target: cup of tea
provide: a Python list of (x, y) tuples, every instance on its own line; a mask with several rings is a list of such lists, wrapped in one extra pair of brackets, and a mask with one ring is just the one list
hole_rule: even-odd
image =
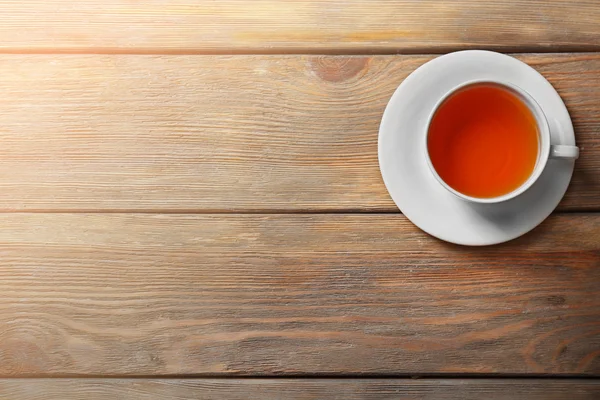
[(550, 158), (577, 159), (580, 150), (575, 146), (552, 144), (549, 125), (542, 109), (529, 93), (515, 85), (499, 81), (470, 81), (448, 91), (435, 106), (428, 120), (426, 138), (426, 158), (432, 173), (442, 186), (458, 197), (471, 202), (488, 204), (507, 201), (523, 193), (537, 181)]

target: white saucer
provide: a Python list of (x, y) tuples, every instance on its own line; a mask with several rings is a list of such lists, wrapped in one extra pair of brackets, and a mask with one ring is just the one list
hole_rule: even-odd
[(468, 202), (453, 195), (437, 182), (426, 163), (424, 134), (428, 117), (437, 101), (451, 88), (471, 80), (499, 79), (515, 85), (525, 90), (539, 103), (548, 119), (553, 144), (575, 145), (573, 126), (566, 107), (556, 91), (544, 77), (526, 64), (510, 56), (488, 51), (462, 51), (441, 56), (422, 65), (403, 81), (393, 95), (386, 108), (380, 125), (378, 145), (379, 163), (384, 182), (393, 200), (407, 218), (424, 231), (442, 240), (463, 245), (489, 245), (504, 242), (521, 236), (539, 225), (556, 207), (564, 195), (571, 179), (575, 161), (550, 159), (540, 179), (526, 192), (512, 200), (500, 204), (481, 205)]

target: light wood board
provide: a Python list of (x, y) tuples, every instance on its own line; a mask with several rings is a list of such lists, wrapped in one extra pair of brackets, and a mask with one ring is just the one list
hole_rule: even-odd
[(86, 0), (74, 2), (70, 0), (0, 0), (0, 52), (170, 52), (174, 53), (197, 52), (257, 53), (290, 52), (344, 53), (361, 52), (445, 52), (458, 49), (483, 48), (510, 51), (566, 51), (579, 50), (596, 51), (600, 49), (600, 4), (593, 0), (520, 0), (500, 1), (458, 0), (454, 1), (378, 0), (285, 0), (221, 0), (213, 1), (179, 0), (164, 1), (108, 0), (104, 1)]
[(272, 375), (282, 374), (552, 373), (600, 375), (600, 215), (554, 215), (533, 233), (509, 244), (485, 248), (458, 247), (431, 239), (400, 215), (162, 215), (133, 214), (14, 214), (0, 214), (0, 376), (212, 374)]
[(427, 379), (423, 380), (405, 379), (269, 379), (132, 379), (2, 379), (0, 383), (0, 397), (13, 400), (68, 400), (75, 399), (98, 400), (199, 400), (220, 399), (229, 400), (256, 399), (273, 400), (277, 399), (298, 400), (367, 400), (384, 399), (407, 400), (538, 400), (597, 400), (600, 395), (600, 382), (596, 380), (579, 380), (573, 379), (556, 381), (536, 379), (526, 381), (513, 379), (502, 380), (476, 379)]
[[(392, 93), (408, 74), (432, 57), (422, 56), (327, 57), (311, 56), (151, 56), (101, 55), (1, 55), (0, 66), (0, 211), (153, 211), (157, 212), (286, 211), (397, 211), (382, 182), (377, 162), (377, 137), (380, 118)], [(562, 96), (571, 112), (581, 153), (572, 183), (560, 210), (600, 210), (600, 79), (600, 54), (519, 55), (549, 79)]]

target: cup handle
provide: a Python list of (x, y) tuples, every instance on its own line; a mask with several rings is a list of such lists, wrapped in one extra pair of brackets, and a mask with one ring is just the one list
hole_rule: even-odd
[(556, 158), (565, 159), (571, 159), (576, 160), (579, 156), (579, 149), (577, 146), (565, 145), (551, 145), (550, 152), (550, 158), (558, 159)]

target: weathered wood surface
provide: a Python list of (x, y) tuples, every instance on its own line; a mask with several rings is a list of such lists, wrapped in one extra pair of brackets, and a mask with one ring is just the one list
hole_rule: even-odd
[[(376, 147), (380, 117), (393, 91), (406, 76), (430, 57), (419, 56), (331, 57), (307, 56), (144, 56), (105, 55), (1, 55), (0, 66), (0, 211), (112, 210), (209, 212), (214, 211), (282, 211), (305, 210), (386, 211), (397, 210), (384, 187), (378, 168)], [(559, 209), (563, 210), (600, 210), (600, 79), (600, 54), (519, 55), (548, 78), (556, 87), (572, 113), (581, 154), (569, 192)]]
[(70, 0), (0, 0), (0, 51), (47, 52), (225, 52), (319, 52), (444, 52), (458, 49), (481, 48), (514, 51), (545, 51), (600, 50), (600, 5), (595, 0), (517, 0), (493, 2), (474, 0), (443, 1), (387, 0), (366, 1), (358, 0), (254, 0), (231, 0), (207, 1), (185, 0), (162, 1), (110, 0), (103, 1), (89, 0), (74, 2)]
[(99, 400), (201, 400), (216, 399), (231, 400), (254, 399), (273, 400), (277, 399), (298, 400), (324, 399), (329, 400), (369, 400), (384, 399), (407, 400), (543, 400), (597, 400), (600, 396), (600, 382), (596, 380), (513, 380), (461, 379), (457, 380), (439, 379), (412, 380), (408, 379), (320, 379), (316, 380), (304, 379), (183, 379), (164, 380), (158, 379), (13, 379), (0, 380), (0, 397), (13, 400), (69, 400), (76, 399)]
[(400, 215), (173, 215), (123, 214), (54, 214), (16, 213), (0, 216), (0, 376), (211, 374), (270, 375), (274, 374), (445, 373), (547, 373), (600, 375), (600, 214), (554, 215), (533, 233), (509, 244), (485, 248), (457, 247), (431, 239)]

